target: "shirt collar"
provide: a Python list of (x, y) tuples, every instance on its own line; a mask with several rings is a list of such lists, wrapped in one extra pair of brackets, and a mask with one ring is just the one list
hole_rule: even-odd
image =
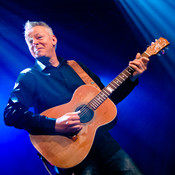
[[(40, 61), (38, 60), (37, 59), (34, 66), (38, 71), (42, 72), (47, 66)], [(64, 59), (65, 58), (60, 57), (57, 58), (59, 62), (60, 63), (58, 67), (59, 67), (63, 64), (68, 62)]]

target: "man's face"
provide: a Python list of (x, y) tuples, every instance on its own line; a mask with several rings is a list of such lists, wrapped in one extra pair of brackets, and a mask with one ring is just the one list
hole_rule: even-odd
[(32, 28), (28, 31), (28, 32), (25, 38), (26, 41), (31, 54), (32, 54), (33, 57), (37, 59), (37, 58), (42, 57), (47, 57), (52, 58), (52, 57), (55, 53), (55, 46), (57, 42), (57, 40), (55, 36), (49, 33), (47, 28), (42, 26), (36, 26)]

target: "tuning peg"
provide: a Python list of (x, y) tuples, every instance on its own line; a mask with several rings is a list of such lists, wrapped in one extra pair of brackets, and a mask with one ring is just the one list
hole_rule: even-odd
[(161, 53), (164, 54), (165, 54), (165, 50), (161, 50)]

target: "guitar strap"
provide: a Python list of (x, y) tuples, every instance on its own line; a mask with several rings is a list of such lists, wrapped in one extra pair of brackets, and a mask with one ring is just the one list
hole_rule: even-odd
[(74, 70), (79, 76), (83, 81), (85, 84), (90, 85), (98, 89), (99, 90), (101, 90), (99, 87), (94, 81), (82, 68), (76, 61), (72, 60), (68, 60), (68, 65), (71, 66)]

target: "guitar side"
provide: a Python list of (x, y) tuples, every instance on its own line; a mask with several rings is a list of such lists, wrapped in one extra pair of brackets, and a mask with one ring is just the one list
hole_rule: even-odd
[[(58, 135), (30, 135), (31, 142), (38, 151), (52, 164), (58, 167), (63, 168), (70, 168), (80, 163), (86, 157), (90, 150), (92, 146), (94, 139), (96, 131), (99, 127), (109, 123), (115, 118), (117, 114), (117, 110), (115, 104), (108, 98), (94, 111), (94, 115), (92, 119), (86, 123), (82, 123), (83, 127), (81, 131), (75, 136), (75, 139), (64, 136)], [(62, 105), (51, 108), (40, 114), (52, 118), (58, 118), (69, 112), (73, 112), (81, 105), (86, 104), (94, 98), (100, 91), (93, 87), (88, 85), (83, 85), (78, 88), (75, 92), (70, 102)]]

